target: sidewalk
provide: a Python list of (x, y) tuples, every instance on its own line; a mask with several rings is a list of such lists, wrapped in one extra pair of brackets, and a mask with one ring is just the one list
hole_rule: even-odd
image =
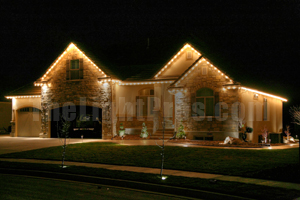
[[(176, 170), (172, 170), (164, 169), (163, 174), (167, 176), (168, 175), (188, 177), (194, 178), (211, 179), (226, 181), (240, 182), (241, 183), (261, 185), (281, 188), (290, 189), (300, 190), (300, 184), (277, 181), (259, 179), (249, 178), (234, 176), (230, 176), (215, 174), (192, 172)], [(77, 162), (72, 162), (66, 161), (64, 165), (71, 166), (81, 166), (95, 168), (101, 168), (111, 170), (128, 171), (132, 172), (145, 173), (156, 174), (160, 174), (160, 169), (156, 168), (137, 167), (129, 166), (108, 165), (106, 164), (87, 163)], [(4, 158), (0, 158), (0, 161), (13, 162), (35, 163), (50, 164), (55, 164), (60, 165), (61, 161), (40, 160), (30, 159), (18, 159)]]

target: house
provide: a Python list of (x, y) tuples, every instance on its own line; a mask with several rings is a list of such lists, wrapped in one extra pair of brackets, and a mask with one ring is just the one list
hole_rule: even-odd
[[(43, 76), (31, 84), (14, 91), (5, 97), (12, 100), (12, 118), (11, 122), (12, 128), (11, 136), (58, 137), (57, 133), (61, 124), (61, 116), (71, 122), (71, 137), (87, 137), (109, 139), (118, 134), (120, 123), (124, 126), (127, 134), (138, 134), (144, 122), (148, 128), (149, 132), (153, 135), (161, 134), (164, 127), (167, 132), (173, 133), (182, 123), (188, 139), (223, 140), (226, 136), (239, 137), (239, 124), (243, 123), (247, 126), (253, 128), (253, 133), (248, 133), (248, 140), (258, 142), (261, 129), (266, 126), (269, 132), (280, 134), (282, 127), (282, 103), (288, 100), (281, 97), (248, 87), (236, 81), (228, 74), (216, 65), (193, 44), (189, 43), (182, 44), (179, 50), (174, 49), (171, 58), (164, 60), (164, 64), (151, 64), (139, 62), (139, 55), (133, 59), (116, 54), (110, 54), (111, 58), (110, 62), (103, 61), (102, 57), (95, 57), (83, 47), (77, 43), (70, 43), (67, 47), (46, 70)], [(119, 58), (137, 61), (134, 65), (124, 66), (120, 63), (116, 65), (110, 64)], [(152, 58), (145, 56), (151, 61), (155, 61), (165, 50), (161, 50)], [(125, 76), (130, 73), (134, 75)]]
[(10, 123), (11, 118), (12, 106), (11, 102), (0, 102), (0, 134), (1, 132), (5, 132), (9, 129)]

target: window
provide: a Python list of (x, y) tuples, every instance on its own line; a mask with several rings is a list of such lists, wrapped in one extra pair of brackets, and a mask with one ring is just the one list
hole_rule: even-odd
[(66, 72), (66, 76), (67, 80), (74, 80), (83, 79), (83, 60), (81, 59), (75, 59), (73, 60), (67, 60)]
[(218, 105), (219, 99), (219, 94), (218, 92), (214, 92), (212, 89), (206, 88), (202, 88), (198, 90), (197, 90), (195, 95), (192, 96), (192, 116), (219, 116), (219, 103)]
[(264, 105), (263, 103), (264, 111), (264, 121), (267, 121), (268, 119), (268, 114), (267, 113), (268, 111), (267, 106), (268, 108), (267, 102), (267, 98), (264, 98)]
[(207, 67), (203, 67), (202, 70), (202, 75), (207, 75)]
[(193, 56), (192, 51), (187, 51), (186, 54), (186, 59), (189, 60), (193, 58)]
[(147, 88), (139, 91), (139, 96), (136, 97), (136, 101), (137, 105), (136, 113), (137, 117), (147, 116), (151, 116), (153, 115), (154, 103), (154, 89), (148, 88)]
[(40, 110), (36, 108), (30, 107), (24, 107), (26, 108), (22, 108), (18, 111), (23, 112), (39, 112)]

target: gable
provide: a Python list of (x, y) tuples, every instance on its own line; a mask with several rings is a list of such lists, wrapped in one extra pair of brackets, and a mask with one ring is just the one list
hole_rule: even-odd
[(84, 66), (88, 66), (93, 68), (97, 70), (97, 73), (100, 78), (108, 76), (104, 71), (93, 62), (89, 57), (85, 55), (85, 53), (78, 48), (74, 43), (70, 43), (68, 47), (65, 50), (51, 65), (47, 70), (45, 74), (35, 82), (35, 86), (41, 86), (46, 82), (52, 78), (53, 76), (57, 75), (56, 72), (61, 71), (61, 67), (62, 68), (66, 69), (66, 64), (67, 66), (68, 61), (75, 59), (80, 59), (82, 63), (83, 62), (84, 62)]
[(169, 61), (167, 64), (165, 64), (155, 76), (156, 79), (165, 79), (176, 78), (183, 74), (201, 55), (199, 52), (190, 45), (189, 44), (185, 44)]
[(209, 79), (212, 81), (215, 79), (221, 79), (226, 82), (231, 83), (233, 83), (233, 80), (227, 75), (225, 73), (221, 71), (205, 58), (201, 56), (183, 73), (171, 86), (172, 87), (173, 86), (178, 87), (185, 84), (186, 80), (193, 78), (194, 79), (198, 77), (199, 78), (204, 77)]

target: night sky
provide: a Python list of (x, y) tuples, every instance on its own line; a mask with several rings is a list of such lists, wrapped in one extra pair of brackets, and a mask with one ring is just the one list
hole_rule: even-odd
[(42, 75), (49, 66), (71, 41), (84, 41), (85, 46), (100, 45), (104, 48), (119, 44), (131, 42), (135, 43), (148, 38), (158, 40), (162, 42), (171, 38), (175, 41), (192, 35), (198, 38), (220, 58), (218, 62), (236, 70), (243, 79), (242, 83), (252, 85), (259, 82), (260, 87), (264, 85), (290, 101), (284, 105), (285, 116), (291, 105), (300, 105), (299, 85), (300, 31), (300, 1), (221, 1), (215, 0), (211, 2), (196, 1), (196, 3), (169, 1), (148, 1), (129, 0), (131, 1), (103, 1), (99, 2), (85, 1), (78, 3), (74, 1), (64, 2), (59, 1), (46, 3), (39, 1), (0, 1), (1, 32), (0, 100), (4, 101), (4, 95), (11, 91), (34, 81)]

